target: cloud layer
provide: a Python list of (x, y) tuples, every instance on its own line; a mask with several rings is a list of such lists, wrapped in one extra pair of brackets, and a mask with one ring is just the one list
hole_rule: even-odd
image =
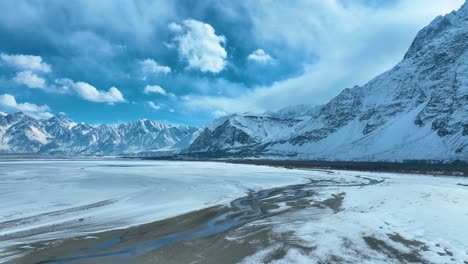
[[(248, 10), (253, 21), (255, 34), (262, 43), (280, 43), (287, 50), (301, 54), (305, 57), (316, 55), (319, 59), (303, 63), (303, 74), (275, 82), (271, 85), (259, 85), (236, 96), (196, 96), (184, 97), (186, 105), (194, 109), (202, 109), (212, 112), (215, 117), (218, 112), (228, 113), (243, 112), (260, 112), (279, 109), (289, 105), (302, 104), (322, 105), (345, 88), (364, 84), (372, 78), (394, 66), (401, 59), (411, 43), (416, 33), (438, 15), (447, 13), (461, 5), (464, 0), (444, 1), (404, 0), (396, 1), (390, 6), (378, 7), (355, 3), (344, 4), (339, 0), (316, 1), (305, 1), (281, 2), (272, 5), (267, 5), (261, 1), (253, 3)], [(250, 55), (256, 58), (265, 57), (261, 51)], [(288, 23), (277, 23), (279, 17)]]
[[(157, 118), (165, 121), (197, 125), (203, 125), (214, 117), (235, 112), (262, 112), (296, 104), (323, 104), (344, 88), (363, 84), (378, 74), (392, 67), (402, 58), (416, 33), (436, 16), (458, 8), (465, 0), (424, 0), (354, 1), (334, 0), (278, 2), (241, 0), (237, 1), (194, 1), (174, 0), (96, 1), (92, 0), (66, 1), (55, 0), (45, 1), (16, 0), (12, 1), (0, 1), (0, 94), (8, 94), (26, 101), (48, 106), (55, 111), (67, 113), (70, 118), (91, 123), (116, 122), (147, 118)], [(148, 101), (158, 97), (156, 107), (163, 109), (156, 114)]]

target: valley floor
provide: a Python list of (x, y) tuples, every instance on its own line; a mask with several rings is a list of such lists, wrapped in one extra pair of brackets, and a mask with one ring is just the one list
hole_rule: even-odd
[(0, 161), (0, 260), (10, 263), (263, 263), (468, 263), (468, 205), (468, 179), (459, 177), (438, 177), (425, 175), (324, 170), (304, 170), (224, 163), (114, 160), (60, 161)]

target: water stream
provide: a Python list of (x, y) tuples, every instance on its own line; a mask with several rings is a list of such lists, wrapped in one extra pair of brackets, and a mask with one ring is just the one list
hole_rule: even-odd
[(37, 264), (47, 264), (58, 263), (65, 264), (83, 260), (97, 260), (106, 257), (122, 257), (123, 259), (140, 255), (183, 240), (207, 237), (234, 229), (253, 221), (269, 217), (292, 210), (297, 210), (302, 208), (290, 207), (284, 210), (270, 210), (279, 208), (279, 204), (289, 203), (313, 197), (320, 188), (337, 186), (342, 187), (358, 187), (381, 183), (384, 180), (379, 180), (367, 178), (357, 177), (356, 181), (348, 182), (343, 182), (331, 180), (311, 180), (307, 183), (288, 186), (252, 192), (246, 196), (232, 201), (228, 206), (221, 208), (213, 217), (202, 222), (192, 231), (182, 231), (161, 237), (148, 241), (119, 247), (123, 240), (125, 233), (119, 236), (115, 236), (94, 247), (87, 250), (84, 254), (60, 258), (37, 262)]

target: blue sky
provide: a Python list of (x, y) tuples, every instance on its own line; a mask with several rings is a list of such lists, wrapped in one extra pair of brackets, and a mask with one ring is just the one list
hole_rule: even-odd
[(115, 123), (144, 118), (178, 124), (203, 125), (217, 117), (234, 112), (261, 112), (298, 104), (321, 105), (345, 88), (363, 84), (400, 61), (417, 32), (438, 15), (442, 15), (460, 7), (464, 0), (405, 0), (379, 1), (359, 0), (233, 1), (222, 1), (96, 0), (65, 1), (59, 0), (17, 0), (13, 1), (0, 1), (0, 110), (9, 112), (22, 111), (45, 119), (54, 114), (62, 114), (76, 121), (94, 123)]

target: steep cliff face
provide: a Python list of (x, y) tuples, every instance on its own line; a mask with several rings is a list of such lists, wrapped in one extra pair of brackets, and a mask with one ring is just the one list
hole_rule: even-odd
[(156, 154), (160, 150), (166, 154), (180, 151), (182, 149), (188, 147), (189, 140), (196, 129), (192, 127), (168, 125), (148, 120), (144, 120), (114, 125), (107, 125), (93, 126), (82, 123), (78, 124), (59, 115), (46, 120), (36, 119), (22, 113), (0, 115), (0, 152), (7, 153), (37, 153), (44, 154), (83, 155), (126, 155), (152, 151)]
[[(287, 116), (279, 121), (271, 120), (279, 130), (274, 137), (267, 138), (252, 127), (263, 126), (264, 121), (246, 122), (247, 117), (231, 116), (220, 126), (210, 125), (210, 131), (216, 131), (216, 145), (206, 138), (202, 142), (195, 138), (190, 151), (255, 147), (260, 151), (257, 155), (294, 155), (305, 158), (346, 159), (374, 160), (379, 159), (468, 159), (468, 4), (465, 3), (461, 9), (444, 16), (437, 17), (432, 23), (420, 31), (402, 61), (392, 69), (375, 78), (365, 85), (346, 89), (328, 103), (318, 108), (306, 108), (300, 107), (302, 114), (297, 114), (298, 118)], [(235, 123), (236, 133), (226, 129), (226, 125)], [(289, 126), (280, 126), (286, 122)], [(270, 117), (276, 113), (268, 113)], [(264, 144), (259, 149), (258, 144)], [(256, 119), (250, 116), (249, 120)]]

